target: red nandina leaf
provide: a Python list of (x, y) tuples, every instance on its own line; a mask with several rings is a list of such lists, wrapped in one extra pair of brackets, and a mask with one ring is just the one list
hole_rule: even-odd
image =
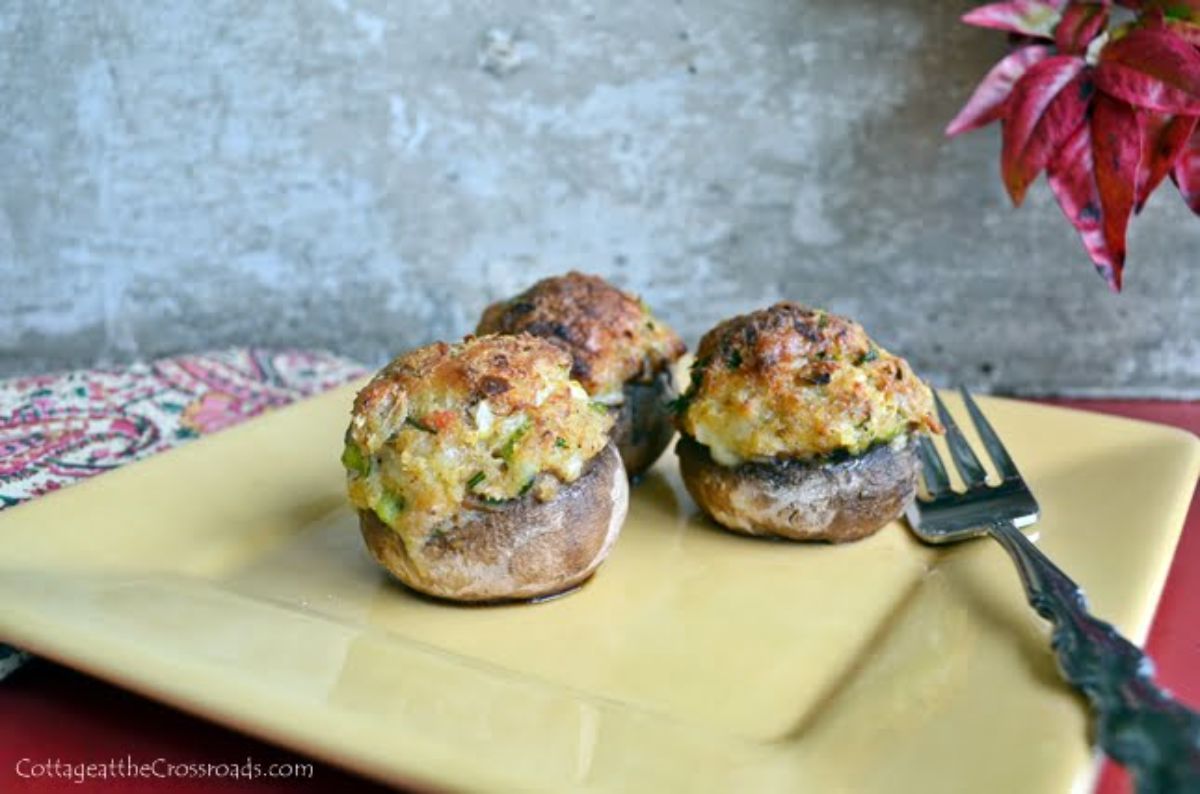
[(1134, 108), (1123, 102), (1101, 94), (1096, 97), (1092, 107), (1091, 130), (1095, 178), (1101, 202), (1102, 228), (1107, 248), (1118, 262), (1126, 256), (1126, 237), (1128, 225), (1134, 206), (1137, 179), (1142, 150), (1138, 121)]
[(1101, 201), (1094, 174), (1094, 166), (1090, 124), (1080, 124), (1064, 144), (1048, 167), (1048, 181), (1064, 214), (1076, 229), (1097, 270), (1114, 291), (1120, 291), (1124, 258), (1116, 256), (1108, 249), (1102, 227)]
[(1013, 203), (1018, 206), (1022, 203), (1027, 188), (1046, 166), (1059, 146), (1084, 119), (1093, 91), (1083, 59), (1075, 56), (1054, 56), (1034, 64), (1017, 83), (1011, 95), (1003, 125), (1002, 162), (1002, 175)]
[(1135, 202), (1135, 212), (1141, 211), (1149, 197), (1171, 170), (1174, 164), (1196, 127), (1198, 119), (1192, 116), (1172, 116), (1142, 110), (1137, 113), (1141, 132), (1142, 150)]
[(1081, 2), (1071, 2), (1066, 8), (1055, 30), (1055, 41), (1060, 52), (1068, 54), (1084, 54), (1090, 42), (1106, 28), (1109, 16), (1108, 4), (1101, 4)]
[(1195, 47), (1200, 47), (1200, 24), (1174, 19), (1168, 19), (1165, 23), (1168, 30), (1183, 40)]
[[(1150, 29), (1159, 30), (1165, 27), (1166, 19), (1164, 12), (1161, 8), (1148, 8), (1138, 15), (1138, 27), (1146, 29)], [(1120, 27), (1118, 37), (1125, 35), (1129, 29), (1125, 27)]]
[(1135, 106), (1168, 113), (1200, 114), (1200, 52), (1183, 40), (1164, 29), (1138, 29), (1106, 45), (1101, 52), (1095, 75), (1096, 86), (1102, 91)]
[(1200, 129), (1196, 129), (1192, 134), (1186, 146), (1177, 159), (1172, 172), (1172, 178), (1183, 196), (1185, 201), (1195, 214), (1200, 215)]
[(1007, 101), (1015, 84), (1032, 65), (1048, 57), (1052, 51), (1049, 46), (1035, 45), (1020, 48), (1007, 56), (995, 65), (982, 80), (966, 104), (946, 129), (946, 135), (953, 136), (982, 127), (1000, 118), (1004, 113)]
[(996, 2), (973, 9), (961, 18), (965, 23), (981, 27), (1008, 31), (1040, 38), (1052, 39), (1054, 30), (1060, 16), (1060, 11), (1067, 0), (1011, 0), (1007, 2)]

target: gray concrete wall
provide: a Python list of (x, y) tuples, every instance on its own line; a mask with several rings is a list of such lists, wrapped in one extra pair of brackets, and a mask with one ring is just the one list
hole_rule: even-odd
[(566, 0), (499, 3), (355, 0), (201, 3), (8, 0), (0, 15), (0, 373), (27, 372), (236, 344), (322, 346), (374, 363), (406, 346), (467, 332), (486, 301), (570, 266), (597, 272), (641, 293), (691, 340), (720, 317), (788, 296), (851, 314), (932, 378), (1010, 391), (1200, 394), (1200, 227), (1167, 185), (1134, 226), (1127, 292), (1109, 295), (1042, 184), (1020, 212), (1009, 210), (998, 178), (996, 130), (946, 142), (940, 131), (1002, 48), (1002, 36), (958, 25), (966, 0), (743, 0), (605, 4)]

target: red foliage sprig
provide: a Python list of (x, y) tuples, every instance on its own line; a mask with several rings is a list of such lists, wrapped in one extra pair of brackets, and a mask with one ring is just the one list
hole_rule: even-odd
[(1200, 215), (1200, 5), (1200, 0), (1118, 0), (1132, 18), (1114, 24), (1113, 0), (1010, 0), (977, 7), (962, 18), (967, 24), (1009, 32), (1015, 48), (991, 69), (945, 132), (951, 137), (1000, 120), (1002, 124), (1001, 175), (1013, 204), (1019, 207), (1030, 185), (1044, 171), (1062, 211), (1077, 230), (1092, 261), (1114, 291), (1120, 291), (1126, 255), (1126, 233), (1131, 217), (1142, 210), (1149, 196), (1169, 174), (1191, 210)]

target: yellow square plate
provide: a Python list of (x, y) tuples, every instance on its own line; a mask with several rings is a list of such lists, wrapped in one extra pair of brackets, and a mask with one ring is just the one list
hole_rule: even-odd
[[(586, 791), (1067, 792), (1092, 774), (1084, 704), (1057, 679), (1045, 626), (1025, 604), (1015, 572), (999, 547), (984, 540), (940, 550), (920, 546), (898, 522), (865, 541), (839, 547), (758, 541), (718, 531), (696, 514), (669, 454), (636, 490), (628, 522), (607, 564), (579, 593), (538, 605), (464, 608), (421, 600), (387, 578), (366, 555), (344, 496), (338, 454), (354, 387), (347, 387), (0, 515), (0, 638), (198, 714), (386, 781), (493, 790)], [(1200, 444), (1189, 434), (1153, 425), (994, 399), (981, 401), (1043, 504), (1039, 544), (1086, 588), (1096, 609), (1136, 640), (1144, 639), (1200, 464)]]

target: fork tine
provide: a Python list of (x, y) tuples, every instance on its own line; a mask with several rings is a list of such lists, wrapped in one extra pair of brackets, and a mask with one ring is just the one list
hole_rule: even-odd
[(965, 388), (960, 388), (960, 393), (979, 436), (992, 461), (1003, 479), (1020, 479), (1020, 475), (1015, 465), (998, 436), (969, 393)]
[(917, 440), (917, 449), (921, 462), (926, 490), (930, 497), (935, 497), (951, 490), (949, 478), (937, 452), (931, 441), (925, 435), (918, 435)]
[(940, 420), (945, 427), (947, 443), (955, 466), (968, 488), (980, 486), (985, 484), (987, 475), (980, 462), (971, 449), (965, 437), (949, 413), (941, 399), (935, 390), (934, 396)]

